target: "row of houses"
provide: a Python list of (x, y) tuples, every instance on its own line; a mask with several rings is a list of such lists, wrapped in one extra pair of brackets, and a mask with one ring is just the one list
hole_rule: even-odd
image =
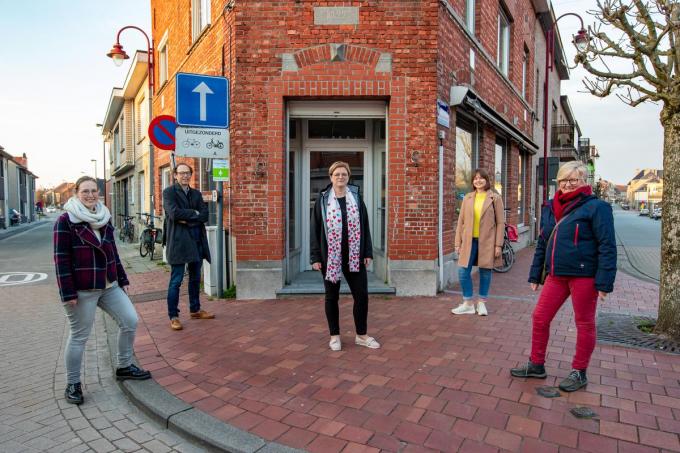
[(628, 184), (626, 189), (625, 196), (627, 203), (634, 209), (640, 209), (644, 208), (653, 209), (661, 205), (663, 194), (663, 170), (657, 169), (647, 169), (637, 170), (635, 175)]
[(38, 177), (28, 169), (28, 160), (25, 153), (20, 157), (13, 156), (6, 152), (4, 148), (0, 145), (0, 228), (9, 228), (13, 222), (11, 219), (15, 217), (14, 212), (18, 213), (20, 217), (16, 217), (20, 223), (36, 221), (35, 202), (35, 181)]
[[(175, 115), (175, 74), (182, 72), (228, 77), (230, 84), (231, 180), (225, 190), (224, 226), (232, 246), (226, 259), (233, 263), (238, 299), (270, 298), (286, 292), (309, 275), (309, 214), (320, 189), (327, 185), (327, 167), (337, 159), (351, 163), (353, 184), (359, 185), (370, 214), (375, 259), (371, 269), (372, 280), (402, 295), (433, 295), (456, 280), (455, 229), (461, 199), (471, 188), (470, 176), (476, 167), (488, 169), (508, 209), (507, 221), (519, 226), (521, 248), (534, 241), (542, 198), (543, 137), (546, 133), (551, 172), (549, 194), (556, 192), (554, 174), (559, 163), (579, 159), (590, 165), (593, 174), (597, 150), (583, 134), (560, 82), (570, 77), (562, 40), (557, 33), (550, 72), (546, 64), (549, 32), (556, 18), (549, 0), (464, 0), (323, 2), (237, 2), (233, 0), (193, 0), (184, 4), (151, 0), (153, 53), (136, 52), (121, 87), (112, 89), (102, 128), (110, 169), (109, 203), (116, 217), (149, 211), (153, 197), (156, 215), (163, 216), (161, 191), (173, 182), (171, 152), (152, 148), (147, 139), (150, 99), (154, 115)], [(179, 159), (194, 167), (193, 185), (203, 191), (214, 190), (210, 159)], [(216, 205), (209, 203), (214, 225)], [(149, 59), (154, 69), (149, 83)]]

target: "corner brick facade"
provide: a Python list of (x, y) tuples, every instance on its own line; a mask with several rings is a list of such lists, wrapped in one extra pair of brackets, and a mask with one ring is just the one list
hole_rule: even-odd
[[(153, 115), (174, 114), (175, 98), (174, 74), (180, 72), (227, 76), (231, 82), (231, 216), (232, 235), (236, 238), (236, 263), (281, 262), (286, 257), (286, 104), (288, 100), (384, 100), (388, 107), (387, 156), (387, 257), (390, 262), (405, 261), (433, 262), (436, 270), (438, 259), (439, 131), (444, 131), (444, 201), (443, 230), (444, 254), (451, 260), (457, 216), (455, 187), (456, 109), (452, 107), (450, 129), (437, 125), (437, 99), (448, 102), (451, 85), (466, 85), (505, 124), (527, 140), (519, 141), (487, 118), (475, 118), (474, 110), (466, 113), (478, 122), (478, 165), (494, 174), (495, 144), (498, 137), (508, 138), (507, 193), (510, 223), (528, 223), (533, 181), (531, 168), (534, 92), (534, 32), (538, 28), (531, 0), (502, 2), (511, 21), (509, 73), (503, 76), (496, 63), (499, 0), (476, 0), (474, 33), (468, 32), (464, 24), (465, 0), (316, 2), (301, 0), (285, 2), (211, 1), (211, 23), (194, 42), (191, 35), (191, 1), (151, 1), (153, 36), (156, 45), (167, 33), (168, 81), (155, 89)], [(315, 25), (315, 7), (357, 7), (358, 23)], [(518, 153), (525, 153), (523, 179), (527, 207), (522, 218), (517, 215)], [(156, 180), (160, 182), (161, 168), (170, 164), (170, 152), (156, 150)], [(526, 74), (526, 96), (522, 97), (522, 65), (526, 48), (529, 52)], [(333, 62), (335, 44), (344, 44), (344, 57)], [(161, 200), (161, 183), (155, 185), (156, 200)], [(411, 157), (416, 150), (421, 158), (415, 164)], [(471, 51), (475, 57), (474, 71), (470, 64)], [(160, 80), (157, 63), (155, 80)]]

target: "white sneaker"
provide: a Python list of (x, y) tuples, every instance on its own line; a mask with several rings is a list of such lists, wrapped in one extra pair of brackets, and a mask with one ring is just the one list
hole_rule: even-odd
[(357, 345), (366, 347), (372, 349), (376, 349), (380, 348), (380, 344), (372, 337), (366, 337), (366, 340), (362, 339), (358, 336), (356, 336), (355, 339), (355, 344)]
[(477, 314), (480, 316), (486, 316), (488, 315), (488, 311), (487, 310), (484, 302), (480, 301), (478, 301), (477, 308)]
[(342, 347), (341, 341), (340, 338), (333, 338), (335, 339), (331, 339), (329, 343), (329, 346), (332, 351), (341, 351)]
[(474, 305), (470, 305), (465, 303), (461, 303), (458, 307), (452, 309), (451, 312), (456, 315), (467, 314), (475, 314), (476, 312)]

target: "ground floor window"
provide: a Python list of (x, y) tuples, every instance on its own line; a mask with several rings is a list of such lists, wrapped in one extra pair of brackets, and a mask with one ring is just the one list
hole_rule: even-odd
[(462, 117), (458, 117), (456, 121), (456, 138), (455, 161), (455, 186), (456, 212), (459, 212), (462, 201), (465, 195), (473, 190), (471, 182), (472, 178), (472, 173), (476, 165), (477, 156), (476, 135), (476, 124)]
[(508, 205), (507, 190), (507, 140), (500, 137), (496, 139), (495, 149), (494, 170), (494, 188), (501, 196), (505, 205)]

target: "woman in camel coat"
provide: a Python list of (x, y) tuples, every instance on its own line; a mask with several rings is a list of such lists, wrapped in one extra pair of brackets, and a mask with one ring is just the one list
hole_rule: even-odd
[[(493, 267), (498, 266), (502, 264), (501, 254), (505, 227), (503, 202), (501, 196), (491, 189), (491, 183), (488, 173), (482, 169), (477, 169), (474, 173), (472, 184), (475, 190), (464, 197), (459, 214), (455, 238), (455, 250), (458, 255), (458, 265), (459, 279), (463, 294), (463, 303), (451, 310), (453, 314), (478, 314), (482, 316), (487, 316), (486, 302), (491, 281)], [(471, 271), (473, 266), (478, 266), (480, 275), (479, 296), (476, 310), (472, 300), (473, 290)]]

